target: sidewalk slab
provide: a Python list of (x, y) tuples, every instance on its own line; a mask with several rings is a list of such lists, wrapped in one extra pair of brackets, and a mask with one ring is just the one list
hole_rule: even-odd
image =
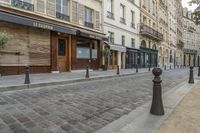
[(158, 129), (163, 122), (167, 119), (177, 105), (183, 98), (188, 92), (195, 84), (191, 85), (186, 82), (183, 83), (177, 86), (166, 92), (163, 96), (163, 103), (165, 111), (165, 115), (163, 116), (159, 116), (151, 115), (150, 113), (151, 101), (133, 111), (126, 116), (121, 117), (119, 120), (115, 121), (112, 123), (94, 133), (152, 133)]
[(200, 94), (200, 81), (184, 98), (180, 103), (175, 109), (168, 119), (166, 120), (156, 132), (157, 133), (200, 133), (200, 117), (199, 113), (200, 107), (200, 98), (199, 100)]

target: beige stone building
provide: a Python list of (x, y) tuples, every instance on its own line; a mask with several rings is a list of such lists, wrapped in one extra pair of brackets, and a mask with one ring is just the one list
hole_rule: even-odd
[(104, 40), (106, 36), (103, 32), (102, 26), (103, 22), (102, 14), (103, 6), (101, 0), (30, 0), (0, 0), (0, 32), (6, 32), (8, 39), (6, 46), (0, 48), (0, 74), (18, 74), (24, 72), (24, 67), (29, 65), (32, 73), (51, 72), (65, 72), (67, 71), (85, 69), (88, 64), (91, 69), (97, 69), (101, 68), (102, 62), (102, 55), (101, 51)]
[(177, 9), (177, 14), (176, 12), (177, 16), (177, 39), (176, 43), (177, 41), (176, 52), (176, 61), (178, 66), (182, 66), (183, 64), (183, 60), (184, 56), (183, 51), (184, 46), (183, 39), (183, 9), (182, 5), (181, 0), (176, 0), (177, 6), (176, 5)]
[(161, 55), (163, 54), (161, 53), (158, 54), (158, 50), (161, 45), (161, 41), (162, 42), (164, 38), (162, 33), (159, 32), (158, 21), (158, 10), (157, 8), (158, 0), (141, 0), (140, 3), (141, 10), (140, 11), (140, 22), (139, 26), (140, 40), (140, 51), (141, 49), (140, 56), (140, 61), (141, 67), (156, 66), (158, 65), (158, 60), (159, 62), (158, 55)]
[(168, 8), (167, 4), (168, 6), (167, 0), (159, 0), (158, 3), (158, 31), (163, 34), (163, 42), (162, 40), (161, 44), (158, 49), (159, 51), (159, 62), (160, 66), (165, 66), (165, 65), (169, 67), (169, 53), (170, 51), (168, 45), (169, 42), (168, 37)]

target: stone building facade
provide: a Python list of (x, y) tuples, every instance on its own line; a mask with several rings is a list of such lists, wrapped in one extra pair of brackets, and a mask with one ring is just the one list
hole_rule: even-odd
[(104, 33), (108, 36), (109, 39), (108, 42), (105, 42), (111, 51), (107, 61), (109, 69), (115, 69), (118, 64), (120, 68), (133, 68), (138, 62), (138, 60), (139, 36), (137, 28), (137, 24), (139, 23), (140, 14), (139, 5), (139, 0), (104, 0), (104, 15), (103, 13), (104, 18), (103, 29)]
[(0, 48), (0, 72), (3, 74), (19, 74), (24, 72), (24, 67), (29, 65), (32, 73), (49, 72), (63, 72), (75, 70), (85, 69), (88, 64), (91, 69), (97, 69), (101, 68), (102, 62), (102, 55), (101, 51), (103, 43), (106, 37), (103, 33), (102, 23), (102, 9), (103, 5), (101, 0), (88, 0), (84, 1), (80, 0), (31, 0), (27, 1), (17, 0), (0, 0), (0, 32), (5, 32), (8, 37), (8, 43), (2, 48)]
[(163, 34), (159, 32), (158, 23), (158, 10), (157, 6), (158, 4), (158, 0), (141, 0), (140, 3), (140, 22), (139, 26), (140, 40), (140, 51), (141, 49), (140, 56), (140, 66), (143, 67), (153, 67), (158, 65), (159, 57), (162, 53), (159, 53), (158, 50), (161, 45), (161, 43), (163, 40)]

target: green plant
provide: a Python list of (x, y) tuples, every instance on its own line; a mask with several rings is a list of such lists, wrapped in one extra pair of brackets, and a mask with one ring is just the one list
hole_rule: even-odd
[(2, 47), (8, 42), (8, 38), (6, 33), (4, 32), (0, 32), (0, 46), (2, 46)]
[(105, 47), (103, 51), (103, 55), (107, 57), (108, 56), (110, 56), (111, 52), (109, 48), (107, 47)]

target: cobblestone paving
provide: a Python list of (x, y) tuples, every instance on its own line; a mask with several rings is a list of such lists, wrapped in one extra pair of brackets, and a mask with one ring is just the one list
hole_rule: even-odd
[[(0, 93), (0, 133), (91, 133), (101, 128), (134, 110), (136, 107), (140, 106), (151, 99), (152, 91), (152, 82), (153, 76), (149, 73), (144, 74), (140, 74), (132, 76), (95, 81), (90, 81), (82, 83), (59, 86), (55, 86), (35, 89), (9, 92)], [(163, 81), (163, 90), (166, 91), (185, 80), (188, 76), (188, 70), (184, 69), (180, 70), (176, 70), (164, 72), (162, 77)]]

